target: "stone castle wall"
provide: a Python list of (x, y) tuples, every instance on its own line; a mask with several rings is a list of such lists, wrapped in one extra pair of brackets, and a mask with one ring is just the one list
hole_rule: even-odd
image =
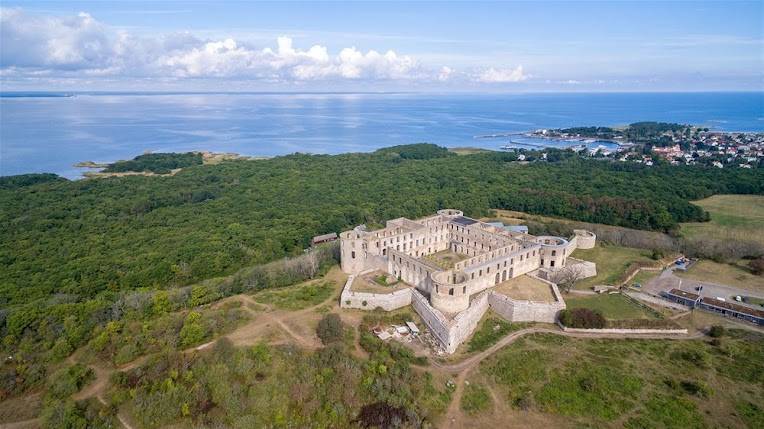
[(489, 303), (492, 309), (502, 317), (511, 322), (529, 322), (534, 321), (548, 323), (555, 323), (558, 313), (562, 310), (566, 308), (565, 304), (556, 285), (553, 283), (538, 277), (533, 277), (547, 284), (551, 289), (555, 302), (539, 302), (524, 300), (516, 300), (504, 295), (491, 291), (489, 297)]
[(490, 292), (482, 292), (474, 298), (467, 309), (456, 316), (453, 320), (449, 332), (449, 343), (445, 350), (449, 353), (455, 352), (456, 348), (466, 340), (470, 336), (489, 307), (489, 301), (488, 296)]
[(411, 303), (415, 311), (419, 314), (423, 321), (428, 327), (430, 331), (440, 342), (446, 348), (450, 340), (449, 325), (448, 321), (440, 311), (432, 307), (424, 296), (416, 290), (412, 290), (411, 295)]
[(469, 307), (464, 311), (458, 314), (453, 320), (449, 320), (437, 309), (431, 306), (425, 297), (416, 290), (412, 290), (412, 305), (435, 337), (440, 341), (447, 353), (454, 353), (458, 346), (470, 336), (489, 307), (488, 300), (488, 292), (484, 292), (473, 299)]
[(364, 292), (354, 292), (351, 289), (355, 276), (351, 274), (346, 282), (341, 295), (340, 308), (350, 308), (368, 310), (373, 310), (376, 308), (381, 308), (386, 311), (390, 311), (410, 305), (412, 300), (411, 293), (411, 287), (386, 294), (379, 294)]

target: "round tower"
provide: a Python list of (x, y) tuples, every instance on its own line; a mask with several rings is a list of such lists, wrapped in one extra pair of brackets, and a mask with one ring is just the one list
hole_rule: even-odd
[(469, 308), (468, 279), (464, 273), (455, 273), (451, 271), (436, 272), (432, 275), (433, 287), (431, 291), (430, 298), (431, 305), (442, 312), (447, 313), (457, 313)]
[(541, 245), (541, 261), (540, 266), (543, 268), (548, 268), (554, 270), (564, 267), (568, 254), (569, 241), (563, 238), (552, 236), (539, 236), (534, 240)]

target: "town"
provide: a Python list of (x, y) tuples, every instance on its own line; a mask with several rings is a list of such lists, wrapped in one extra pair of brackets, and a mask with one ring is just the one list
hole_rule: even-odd
[[(668, 163), (672, 165), (700, 165), (721, 168), (764, 168), (764, 133), (750, 132), (723, 132), (697, 126), (652, 122), (638, 122), (623, 128), (593, 127), (581, 127), (561, 129), (539, 129), (525, 134), (530, 137), (569, 141), (574, 140), (583, 143), (569, 148), (582, 156), (626, 162), (633, 162), (651, 166), (662, 163)], [(599, 141), (618, 144), (618, 149), (611, 149), (603, 145), (591, 146)], [(529, 159), (528, 150), (520, 149), (522, 157), (521, 161)], [(546, 153), (541, 153), (539, 159), (547, 159)]]

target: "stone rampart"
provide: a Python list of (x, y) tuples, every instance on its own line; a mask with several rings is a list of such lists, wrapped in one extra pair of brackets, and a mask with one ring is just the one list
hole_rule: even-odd
[(524, 300), (516, 300), (497, 292), (491, 291), (489, 297), (489, 303), (492, 309), (502, 317), (511, 322), (528, 322), (532, 321), (548, 323), (555, 323), (557, 318), (558, 313), (566, 307), (564, 301), (561, 296), (559, 290), (555, 284), (546, 280), (533, 276), (537, 279), (545, 283), (550, 287), (555, 301), (553, 302), (540, 302)]
[(449, 342), (446, 348), (447, 353), (453, 353), (459, 345), (465, 341), (470, 336), (485, 313), (489, 306), (488, 298), (489, 292), (483, 292), (476, 296), (472, 301), (469, 307), (464, 311), (458, 314), (452, 321), (449, 331)]
[(356, 276), (350, 275), (342, 291), (340, 305), (341, 308), (352, 308), (366, 310), (373, 310), (376, 308), (381, 308), (386, 311), (390, 311), (410, 305), (412, 300), (411, 295), (412, 288), (408, 288), (385, 294), (380, 294), (364, 292), (356, 292), (352, 291), (352, 283)]
[(612, 329), (592, 329), (570, 328), (566, 327), (561, 324), (558, 324), (564, 332), (575, 333), (604, 334), (668, 334), (683, 335), (688, 334), (688, 329)]
[(428, 301), (418, 290), (411, 289), (411, 303), (416, 312), (418, 313), (433, 335), (446, 349), (449, 342), (449, 322), (441, 312), (430, 305)]

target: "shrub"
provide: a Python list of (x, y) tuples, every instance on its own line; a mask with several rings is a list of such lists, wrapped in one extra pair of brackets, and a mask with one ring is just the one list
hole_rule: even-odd
[(690, 380), (680, 382), (680, 386), (686, 393), (704, 398), (706, 398), (711, 395), (711, 390), (703, 383)]
[(51, 375), (48, 387), (48, 395), (52, 398), (58, 399), (67, 397), (72, 394), (77, 392), (94, 378), (94, 374), (92, 369), (78, 363), (66, 368), (64, 368)]
[(201, 342), (207, 334), (201, 322), (201, 314), (192, 310), (188, 315), (185, 320), (182, 328), (180, 332), (181, 346), (188, 346)]
[(586, 308), (577, 308), (571, 310), (565, 309), (560, 314), (560, 322), (567, 327), (587, 329), (603, 329), (606, 325), (606, 321), (601, 312), (597, 310), (593, 310)]
[(723, 336), (725, 332), (725, 328), (723, 326), (719, 325), (714, 325), (710, 328), (709, 335), (714, 338), (719, 338)]
[(319, 322), (317, 328), (317, 333), (323, 344), (327, 345), (332, 343), (342, 341), (344, 334), (344, 326), (339, 316), (333, 312), (324, 316)]
[(754, 274), (759, 275), (764, 275), (764, 257), (761, 257), (754, 259), (749, 262), (749, 266)]

